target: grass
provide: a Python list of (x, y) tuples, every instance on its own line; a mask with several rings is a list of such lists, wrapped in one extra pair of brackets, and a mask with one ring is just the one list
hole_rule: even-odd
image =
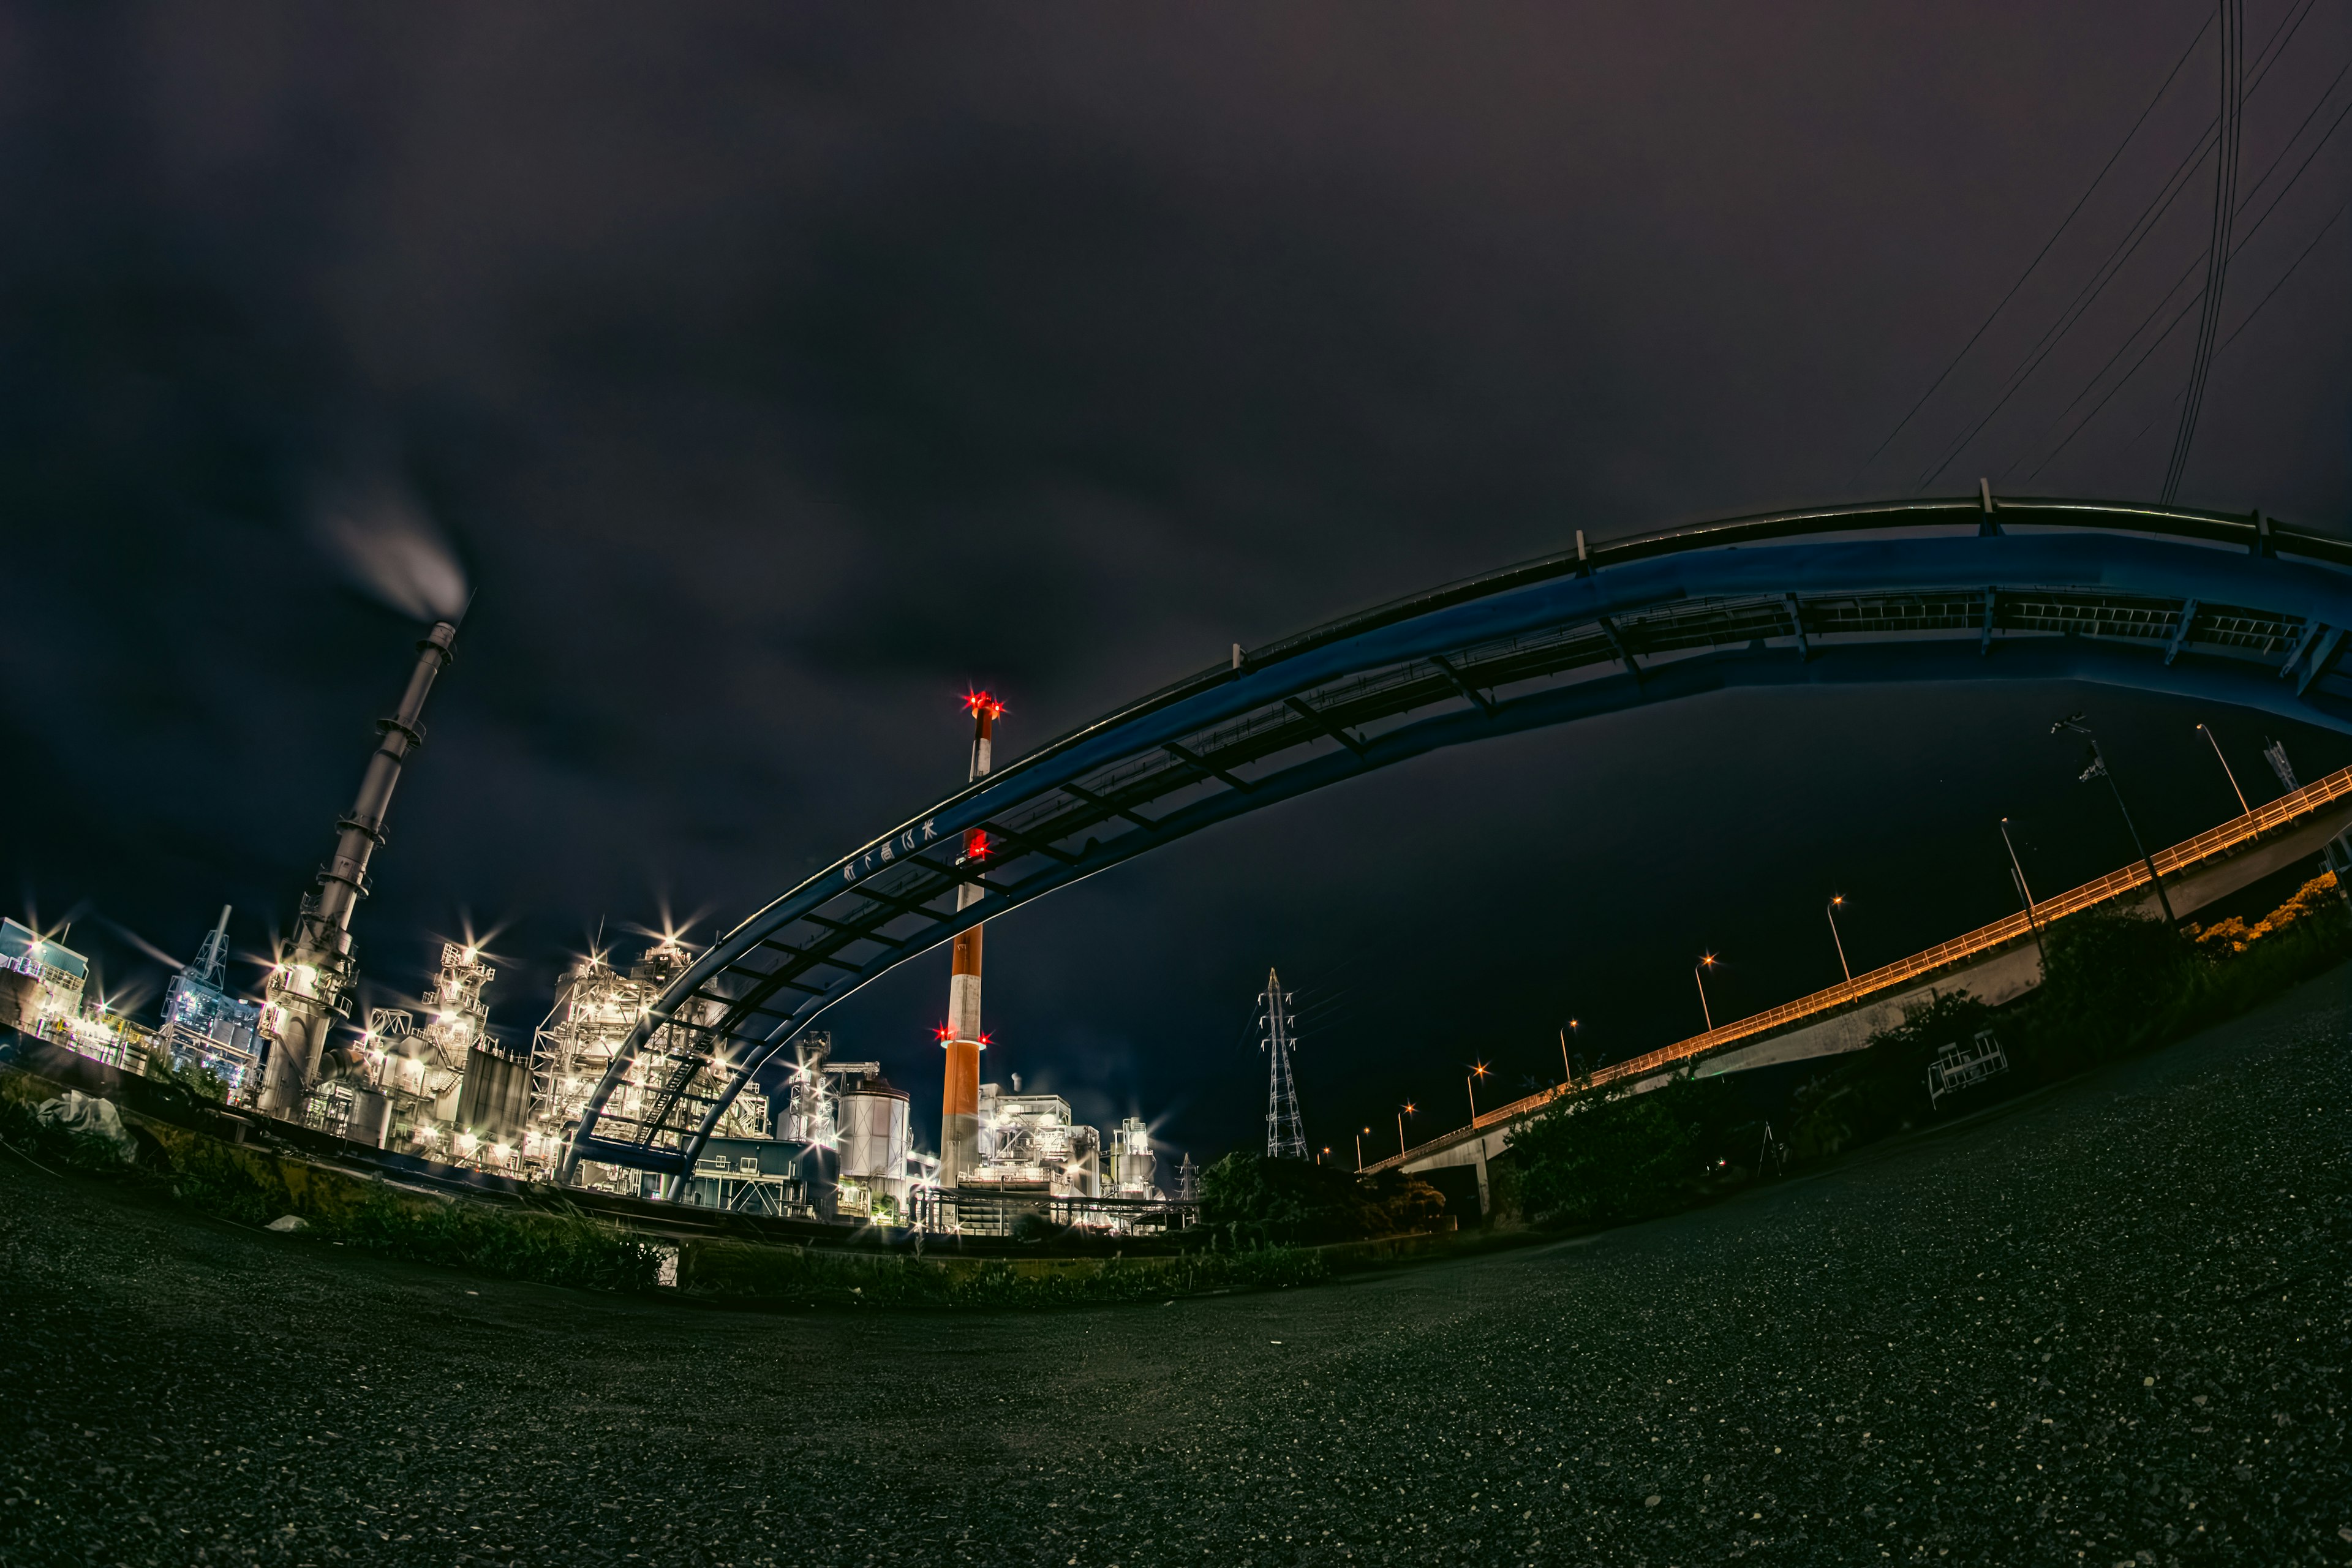
[(361, 1178), (162, 1124), (131, 1121), (140, 1154), (130, 1163), (100, 1140), (41, 1125), (32, 1109), (46, 1089), (18, 1075), (9, 1075), (0, 1094), (0, 1139), (40, 1165), (92, 1175), (127, 1187), (160, 1194), (236, 1224), (260, 1227), (287, 1214), (298, 1216), (321, 1239), (408, 1261), (456, 1268), (481, 1275), (604, 1290), (638, 1290), (653, 1287), (666, 1249), (658, 1243), (577, 1211), (516, 1209), (403, 1192)]
[(1020, 1308), (1153, 1300), (1223, 1289), (1277, 1288), (1319, 1282), (1331, 1273), (1322, 1255), (1309, 1247), (1277, 1246), (1232, 1251), (1207, 1249), (1131, 1258), (924, 1259), (698, 1239), (681, 1247), (679, 1288), (702, 1296), (776, 1303), (853, 1302), (891, 1307)]
[[(42, 1125), (32, 1107), (52, 1091), (45, 1083), (14, 1073), (0, 1075), (0, 1140), (38, 1164), (162, 1195), (239, 1225), (260, 1227), (288, 1214), (302, 1218), (310, 1236), (382, 1256), (495, 1277), (606, 1291), (649, 1291), (673, 1246), (567, 1207), (521, 1208), (401, 1191), (361, 1177), (169, 1125), (126, 1118), (141, 1148), (131, 1163), (101, 1140)], [(728, 1240), (691, 1240), (677, 1244), (679, 1289), (688, 1294), (747, 1304), (847, 1304), (923, 1308), (1024, 1308), (1165, 1300), (1178, 1294), (1314, 1284), (1331, 1271), (1312, 1248), (1277, 1246), (1114, 1258), (929, 1259)]]

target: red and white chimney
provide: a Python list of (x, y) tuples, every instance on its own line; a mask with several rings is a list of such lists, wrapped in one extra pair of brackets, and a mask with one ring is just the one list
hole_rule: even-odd
[[(980, 1055), (987, 1041), (982, 1027), (982, 926), (975, 925), (953, 938), (949, 1017), (941, 1034), (946, 1055), (942, 1111), (940, 1185), (953, 1189), (978, 1163)], [(969, 692), (964, 702), (975, 721), (969, 778), (977, 780), (990, 772), (993, 722), (1004, 710), (1003, 703), (985, 691)], [(991, 849), (985, 831), (974, 828), (965, 832), (961, 862), (977, 866)], [(983, 890), (969, 882), (958, 886), (957, 907), (961, 911), (980, 900)]]

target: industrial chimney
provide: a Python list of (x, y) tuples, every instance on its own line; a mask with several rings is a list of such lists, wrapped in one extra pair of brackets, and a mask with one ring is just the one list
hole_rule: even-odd
[(349, 930), (352, 914), (368, 889), (365, 875), (373, 851), (382, 842), (383, 819), (405, 759), (423, 741), (421, 711), (436, 676), (450, 661), (456, 624), (442, 620), (418, 644), (419, 657), (396, 714), (378, 721), (383, 739), (367, 767), (351, 812), (337, 822), (340, 830), (332, 860), (320, 871), (317, 892), (304, 897), (292, 946), (269, 977), (263, 1025), (273, 1037), (258, 1104), (263, 1111), (288, 1120), (297, 1120), (318, 1075), (320, 1058), (334, 1023), (349, 1019), (355, 973)]
[[(944, 1189), (957, 1188), (963, 1173), (978, 1165), (980, 1054), (987, 1041), (981, 1024), (983, 926), (974, 925), (953, 939), (949, 1019), (941, 1033), (946, 1055), (941, 1123), (940, 1186)], [(990, 772), (993, 721), (1004, 711), (1003, 703), (985, 692), (971, 692), (965, 702), (975, 721), (969, 778), (977, 780)], [(990, 847), (984, 831), (973, 829), (966, 831), (961, 859), (974, 863), (985, 858)], [(965, 881), (957, 889), (957, 910), (962, 910), (983, 896), (981, 887)]]

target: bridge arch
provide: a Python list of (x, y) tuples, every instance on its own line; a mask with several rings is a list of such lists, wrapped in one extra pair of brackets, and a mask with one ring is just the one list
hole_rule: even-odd
[[(1990, 512), (1972, 496), (1745, 517), (1571, 550), (1402, 598), (1261, 647), (1154, 692), (993, 772), (858, 847), (743, 921), (683, 971), (634, 1030), (591, 1097), (560, 1173), (568, 1181), (583, 1158), (666, 1173), (674, 1194), (735, 1096), (800, 1032), (866, 983), (982, 921), (1207, 826), (1446, 746), (1734, 688), (2068, 679), (2212, 700), (2352, 731), (2352, 676), (2336, 670), (2352, 610), (2352, 544), (2262, 518), (2081, 500), (2008, 500)], [(634, 1058), (656, 1036), (671, 1071), (633, 1116), (608, 1109)], [(987, 834), (992, 852), (968, 862), (959, 849), (969, 828)], [(691, 1091), (715, 1071), (725, 1086), (714, 1096)]]

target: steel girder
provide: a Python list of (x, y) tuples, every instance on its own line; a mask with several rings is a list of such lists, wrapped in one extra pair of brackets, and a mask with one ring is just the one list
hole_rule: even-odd
[[(1261, 648), (1166, 688), (1003, 767), (845, 856), (736, 926), (683, 973), (638, 1025), (595, 1090), (563, 1162), (566, 1180), (583, 1158), (668, 1173), (674, 1195), (729, 1103), (802, 1029), (864, 984), (973, 925), (1211, 825), (1445, 746), (1710, 692), (1747, 687), (2069, 679), (2214, 700), (2352, 731), (2352, 679), (2334, 673), (2344, 629), (2352, 626), (2352, 545), (2265, 520), (2095, 501), (2006, 500), (1990, 515), (1972, 497), (1741, 519), (1567, 552), (1402, 599)], [(672, 1068), (651, 1110), (625, 1124), (604, 1113), (634, 1056), (656, 1036)], [(705, 1069), (725, 1076), (717, 1102), (686, 1090)], [(986, 834), (986, 853), (968, 859), (961, 847), (969, 829)], [(968, 882), (982, 896), (958, 911), (954, 893)]]

